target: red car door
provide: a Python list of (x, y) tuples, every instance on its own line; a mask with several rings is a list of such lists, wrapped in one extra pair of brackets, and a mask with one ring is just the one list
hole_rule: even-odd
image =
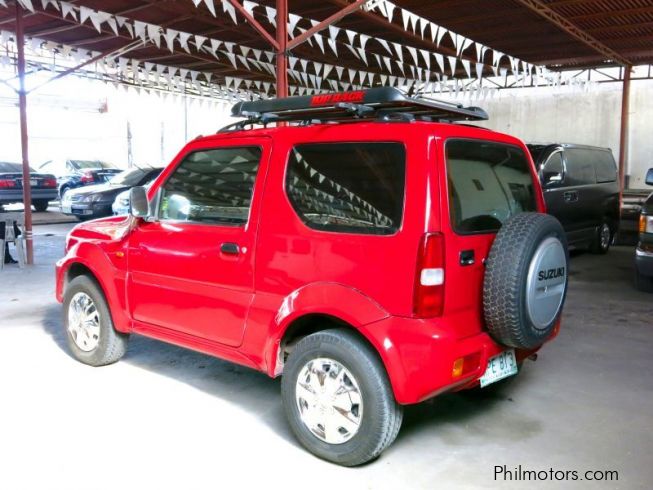
[(270, 151), (270, 139), (259, 137), (222, 139), (212, 145), (208, 142), (190, 146), (165, 175), (158, 189), (156, 218), (149, 220), (141, 220), (129, 239), (129, 275), (127, 295), (132, 318), (143, 327), (165, 329), (232, 346), (239, 346), (242, 340), (248, 310), (254, 294), (254, 259), (259, 201)]

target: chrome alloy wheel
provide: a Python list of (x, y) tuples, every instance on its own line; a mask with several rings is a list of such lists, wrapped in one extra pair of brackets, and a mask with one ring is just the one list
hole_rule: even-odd
[(609, 246), (611, 237), (611, 231), (609, 226), (607, 223), (603, 223), (600, 229), (600, 246), (602, 250), (606, 250)]
[(83, 292), (79, 292), (74, 295), (69, 304), (68, 313), (68, 331), (78, 348), (85, 352), (89, 352), (96, 348), (99, 342), (100, 330), (100, 315), (94, 302), (90, 296)]
[(329, 444), (341, 444), (350, 440), (359, 430), (363, 414), (363, 400), (357, 381), (346, 367), (337, 361), (327, 358), (318, 358), (308, 361), (302, 368), (298, 376), (295, 389), (295, 397), (301, 420), (308, 429), (319, 439)]

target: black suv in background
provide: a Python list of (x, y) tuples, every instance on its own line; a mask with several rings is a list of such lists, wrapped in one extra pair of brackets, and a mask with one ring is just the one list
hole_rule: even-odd
[[(635, 276), (637, 289), (648, 292), (653, 292), (653, 193), (651, 193), (642, 206), (639, 222), (639, 239), (636, 251), (635, 263), (636, 277)], [(647, 185), (653, 186), (653, 168), (648, 170), (645, 181)]]
[(562, 224), (566, 232), (570, 247), (588, 247), (592, 252), (604, 254), (608, 252), (613, 238), (619, 227), (619, 187), (617, 167), (611, 149), (571, 144), (529, 144), (528, 147), (538, 170), (543, 189), (548, 213), (556, 217)]

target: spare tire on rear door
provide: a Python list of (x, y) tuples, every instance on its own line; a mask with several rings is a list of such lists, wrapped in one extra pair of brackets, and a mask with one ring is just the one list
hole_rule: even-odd
[(568, 279), (568, 254), (565, 233), (559, 221), (550, 215), (535, 213), (520, 213), (507, 220), (497, 234), (486, 263), (483, 304), (486, 324), (489, 333), (496, 341), (509, 347), (529, 349), (541, 345), (552, 333), (559, 318), (566, 295)]

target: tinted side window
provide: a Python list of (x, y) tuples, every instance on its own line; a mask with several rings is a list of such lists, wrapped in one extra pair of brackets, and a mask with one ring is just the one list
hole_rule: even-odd
[(452, 224), (455, 230), (462, 233), (489, 232), (497, 231), (508, 218), (517, 213), (536, 210), (536, 203), (530, 166), (524, 153), (520, 148), (509, 145), (482, 141), (464, 140), (451, 140), (446, 143), (446, 153), (449, 189), (449, 204)]
[(305, 144), (294, 147), (290, 153), (286, 185), (288, 196), (295, 211), (307, 226), (318, 230), (386, 235), (395, 233), (401, 226), (403, 210), (405, 179), (405, 148), (399, 143), (330, 143), (326, 144)]
[(584, 149), (569, 148), (565, 150), (565, 155), (567, 166), (566, 185), (584, 185), (596, 183), (596, 177), (594, 164), (597, 153), (596, 151)]
[(164, 185), (161, 199), (160, 214), (161, 219), (166, 219), (227, 225), (240, 225), (247, 222), (254, 183), (261, 156), (261, 149), (257, 147), (232, 147), (197, 151), (187, 155)]
[(560, 180), (563, 176), (564, 169), (562, 155), (560, 151), (555, 152), (547, 160), (542, 168), (542, 183), (551, 187), (560, 185), (563, 182)]
[(596, 179), (598, 183), (602, 183), (615, 182), (617, 179), (617, 169), (615, 161), (611, 152), (607, 151), (597, 151), (595, 161)]

